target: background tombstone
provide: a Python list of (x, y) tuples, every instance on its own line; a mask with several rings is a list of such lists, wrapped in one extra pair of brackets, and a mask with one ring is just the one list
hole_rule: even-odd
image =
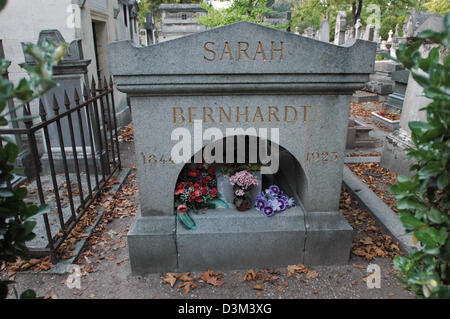
[(350, 30), (346, 30), (345, 33), (344, 39), (344, 43), (348, 43), (349, 36)]
[(387, 109), (391, 112), (397, 113), (401, 112), (404, 100), (409, 75), (409, 71), (405, 69), (399, 70), (391, 72), (391, 78), (395, 83), (393, 89), (393, 93), (389, 94), (386, 102), (383, 107)]
[[(246, 22), (233, 24), (147, 47), (134, 47), (128, 42), (110, 43), (108, 50), (112, 72), (118, 89), (130, 95), (133, 118), (140, 200), (140, 209), (128, 235), (131, 268), (134, 274), (175, 270), (198, 270), (207, 268), (242, 269), (249, 267), (271, 267), (301, 262), (308, 265), (321, 264), (336, 264), (348, 262), (353, 232), (339, 210), (350, 100), (354, 91), (362, 88), (374, 66), (376, 43), (357, 40), (353, 46), (344, 47), (300, 37), (290, 33)], [(174, 128), (184, 128), (193, 136), (195, 118), (201, 121), (203, 129), (216, 128), (224, 132), (224, 137), (236, 135), (225, 131), (227, 127), (278, 129), (280, 138), (266, 137), (281, 148), (279, 170), (270, 176), (286, 191), (296, 198), (298, 206), (269, 218), (254, 210), (239, 212), (234, 209), (209, 210), (204, 214), (192, 215), (198, 230), (186, 230), (177, 221), (174, 206), (174, 186), (185, 163), (174, 164), (168, 161), (147, 162), (149, 157), (169, 159), (175, 142), (171, 138)], [(248, 43), (248, 57), (239, 55), (239, 41)], [(281, 112), (291, 108), (290, 116), (280, 114), (274, 118), (275, 107)], [(224, 109), (232, 113), (228, 120), (219, 116)], [(203, 117), (206, 109), (212, 117)], [(187, 156), (194, 155), (192, 149)]]
[(346, 32), (346, 15), (345, 11), (339, 11), (337, 15), (335, 29), (335, 37), (334, 44), (339, 45), (343, 45), (346, 41), (346, 36), (345, 38)]
[(376, 25), (375, 26), (373, 36), (373, 41), (375, 41), (379, 43), (381, 42), (380, 37), (380, 25), (378, 24)]
[[(387, 136), (384, 142), (381, 160), (381, 165), (400, 175), (410, 176), (413, 174), (408, 168), (414, 163), (407, 158), (407, 153), (406, 148), (414, 147), (411, 138), (411, 132), (408, 125), (409, 121), (422, 121), (426, 122), (426, 112), (419, 110), (432, 102), (424, 94), (423, 89), (414, 79), (409, 73), (407, 84), (400, 120), (400, 128)], [(417, 36), (421, 31), (428, 30), (432, 30), (438, 32), (442, 32), (443, 26), (443, 16), (432, 14), (425, 19), (421, 20), (422, 24), (416, 29), (409, 31), (413, 38)], [(435, 45), (431, 43), (423, 43), (419, 49), (419, 51), (423, 57), (426, 57)], [(414, 21), (413, 15), (415, 15), (417, 21), (420, 14), (414, 11), (408, 21)]]
[(315, 31), (314, 27), (309, 27), (305, 29), (304, 30), (303, 35), (306, 37), (313, 38), (315, 35)]
[(355, 39), (360, 39), (362, 38), (361, 33), (362, 35), (362, 24), (360, 19), (357, 19), (357, 21), (355, 25)]
[(367, 41), (374, 41), (374, 39), (373, 26), (370, 24), (368, 24), (364, 33), (364, 37), (363, 39)]
[(329, 19), (325, 19), (321, 22), (319, 32), (319, 40), (325, 42), (329, 42), (330, 28), (330, 24), (328, 20)]
[[(87, 67), (91, 61), (84, 59), (81, 44), (81, 40), (75, 40), (68, 44), (66, 53), (60, 63), (53, 68), (53, 80), (59, 84), (47, 92), (41, 97), (46, 108), (47, 118), (51, 118), (55, 114), (53, 108), (53, 95), (55, 95), (61, 112), (64, 110), (64, 92), (67, 91), (68, 96), (72, 97), (75, 88), (81, 97), (82, 91), (83, 83), (89, 83), (87, 76)], [(54, 162), (56, 172), (64, 172), (63, 161), (56, 125), (49, 125), (48, 127)], [(69, 130), (63, 130), (64, 148), (66, 153), (69, 171), (73, 172), (75, 166)], [(49, 39), (55, 43), (66, 42), (58, 30), (44, 30), (40, 32), (37, 44), (41, 45), (45, 39)], [(81, 147), (81, 138), (78, 121), (73, 120), (75, 137), (75, 147)], [(89, 139), (85, 140), (88, 152), (97, 152), (100, 136), (94, 135), (94, 145), (90, 145)], [(45, 175), (49, 173), (48, 156), (42, 156), (42, 167)], [(34, 59), (25, 53), (25, 62), (31, 65), (35, 65)], [(88, 131), (86, 115), (84, 115), (82, 120), (84, 132)], [(63, 118), (61, 122), (63, 128), (68, 128), (68, 118)], [(97, 154), (100, 160), (102, 154)], [(91, 123), (94, 127), (97, 124)], [(91, 119), (95, 118), (92, 114)], [(72, 102), (71, 106), (75, 106)]]

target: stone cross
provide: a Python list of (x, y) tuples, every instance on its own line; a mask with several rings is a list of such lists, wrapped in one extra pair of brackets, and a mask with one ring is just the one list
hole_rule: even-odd
[(339, 11), (336, 19), (335, 32), (335, 37), (334, 44), (338, 45), (342, 45), (346, 42), (345, 38), (346, 22), (346, 12), (344, 11)]
[(360, 19), (358, 19), (355, 25), (355, 31), (356, 29), (355, 35), (355, 39), (360, 39), (361, 37), (362, 29), (361, 31), (362, 24)]
[(330, 28), (330, 24), (328, 20), (329, 19), (325, 19), (321, 22), (319, 32), (319, 40), (325, 42), (329, 42)]
[(389, 36), (387, 40), (387, 43), (392, 43), (393, 39), (392, 37), (394, 33), (391, 29), (388, 33)]

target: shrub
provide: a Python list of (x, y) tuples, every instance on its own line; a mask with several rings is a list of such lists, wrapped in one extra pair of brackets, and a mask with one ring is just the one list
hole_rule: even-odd
[[(412, 233), (413, 241), (420, 243), (420, 249), (415, 248), (410, 251), (409, 256), (396, 256), (393, 263), (401, 275), (399, 279), (419, 297), (434, 298), (450, 298), (450, 269), (449, 265), (450, 253), (450, 240), (449, 236), (450, 220), (450, 80), (450, 57), (448, 53), (450, 42), (450, 13), (444, 17), (444, 28), (442, 32), (424, 31), (419, 36), (419, 40), (409, 45), (402, 43), (397, 51), (397, 60), (410, 70), (413, 77), (423, 88), (425, 95), (433, 101), (423, 108), (427, 113), (427, 122), (409, 122), (411, 137), (415, 147), (407, 150), (409, 158), (413, 158), (417, 164), (412, 166), (410, 170), (415, 171), (415, 175), (410, 178), (399, 176), (398, 183), (391, 187), (398, 201), (397, 209), (400, 213), (400, 219), (408, 233)], [(420, 46), (424, 43), (430, 44), (431, 42), (437, 44), (430, 52), (427, 58), (422, 57), (419, 51)]]

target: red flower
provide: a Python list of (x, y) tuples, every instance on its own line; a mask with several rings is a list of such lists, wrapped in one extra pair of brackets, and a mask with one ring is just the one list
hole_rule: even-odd
[(216, 197), (217, 193), (217, 189), (216, 188), (212, 188), (210, 191), (210, 193), (212, 197)]
[(193, 183), (192, 182), (188, 182), (186, 186), (188, 187), (186, 188), (189, 188), (193, 186)]
[(206, 194), (208, 190), (208, 188), (207, 187), (203, 187), (202, 190), (202, 195), (206, 195)]
[(194, 197), (198, 197), (202, 195), (201, 194), (199, 190), (195, 190), (194, 193)]
[(208, 174), (213, 175), (214, 175), (215, 171), (214, 166), (210, 166), (208, 169)]
[(190, 170), (188, 174), (188, 175), (192, 177), (196, 177), (199, 173), (199, 171), (197, 170)]
[(194, 183), (194, 189), (197, 190), (200, 188), (200, 184), (196, 183), (195, 185)]
[(209, 185), (210, 181), (211, 183), (212, 178), (210, 176), (206, 176), (203, 180), (203, 182), (205, 185)]
[(200, 197), (199, 197), (194, 200), (198, 203), (201, 203), (202, 202), (202, 198)]
[(177, 209), (178, 213), (182, 214), (187, 212), (188, 207), (186, 205), (182, 204), (178, 206)]
[(185, 191), (183, 187), (178, 187), (175, 191), (175, 195), (181, 195)]

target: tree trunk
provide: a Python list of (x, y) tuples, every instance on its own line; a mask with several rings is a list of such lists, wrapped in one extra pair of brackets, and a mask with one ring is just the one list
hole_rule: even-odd
[(356, 1), (353, 1), (352, 4), (352, 25), (353, 27), (356, 23), (357, 19), (359, 19), (361, 14), (363, 4), (363, 0), (358, 0), (358, 5), (356, 8)]
[(248, 3), (248, 7), (247, 12), (250, 17), (252, 11), (253, 5), (253, 0), (249, 0)]

